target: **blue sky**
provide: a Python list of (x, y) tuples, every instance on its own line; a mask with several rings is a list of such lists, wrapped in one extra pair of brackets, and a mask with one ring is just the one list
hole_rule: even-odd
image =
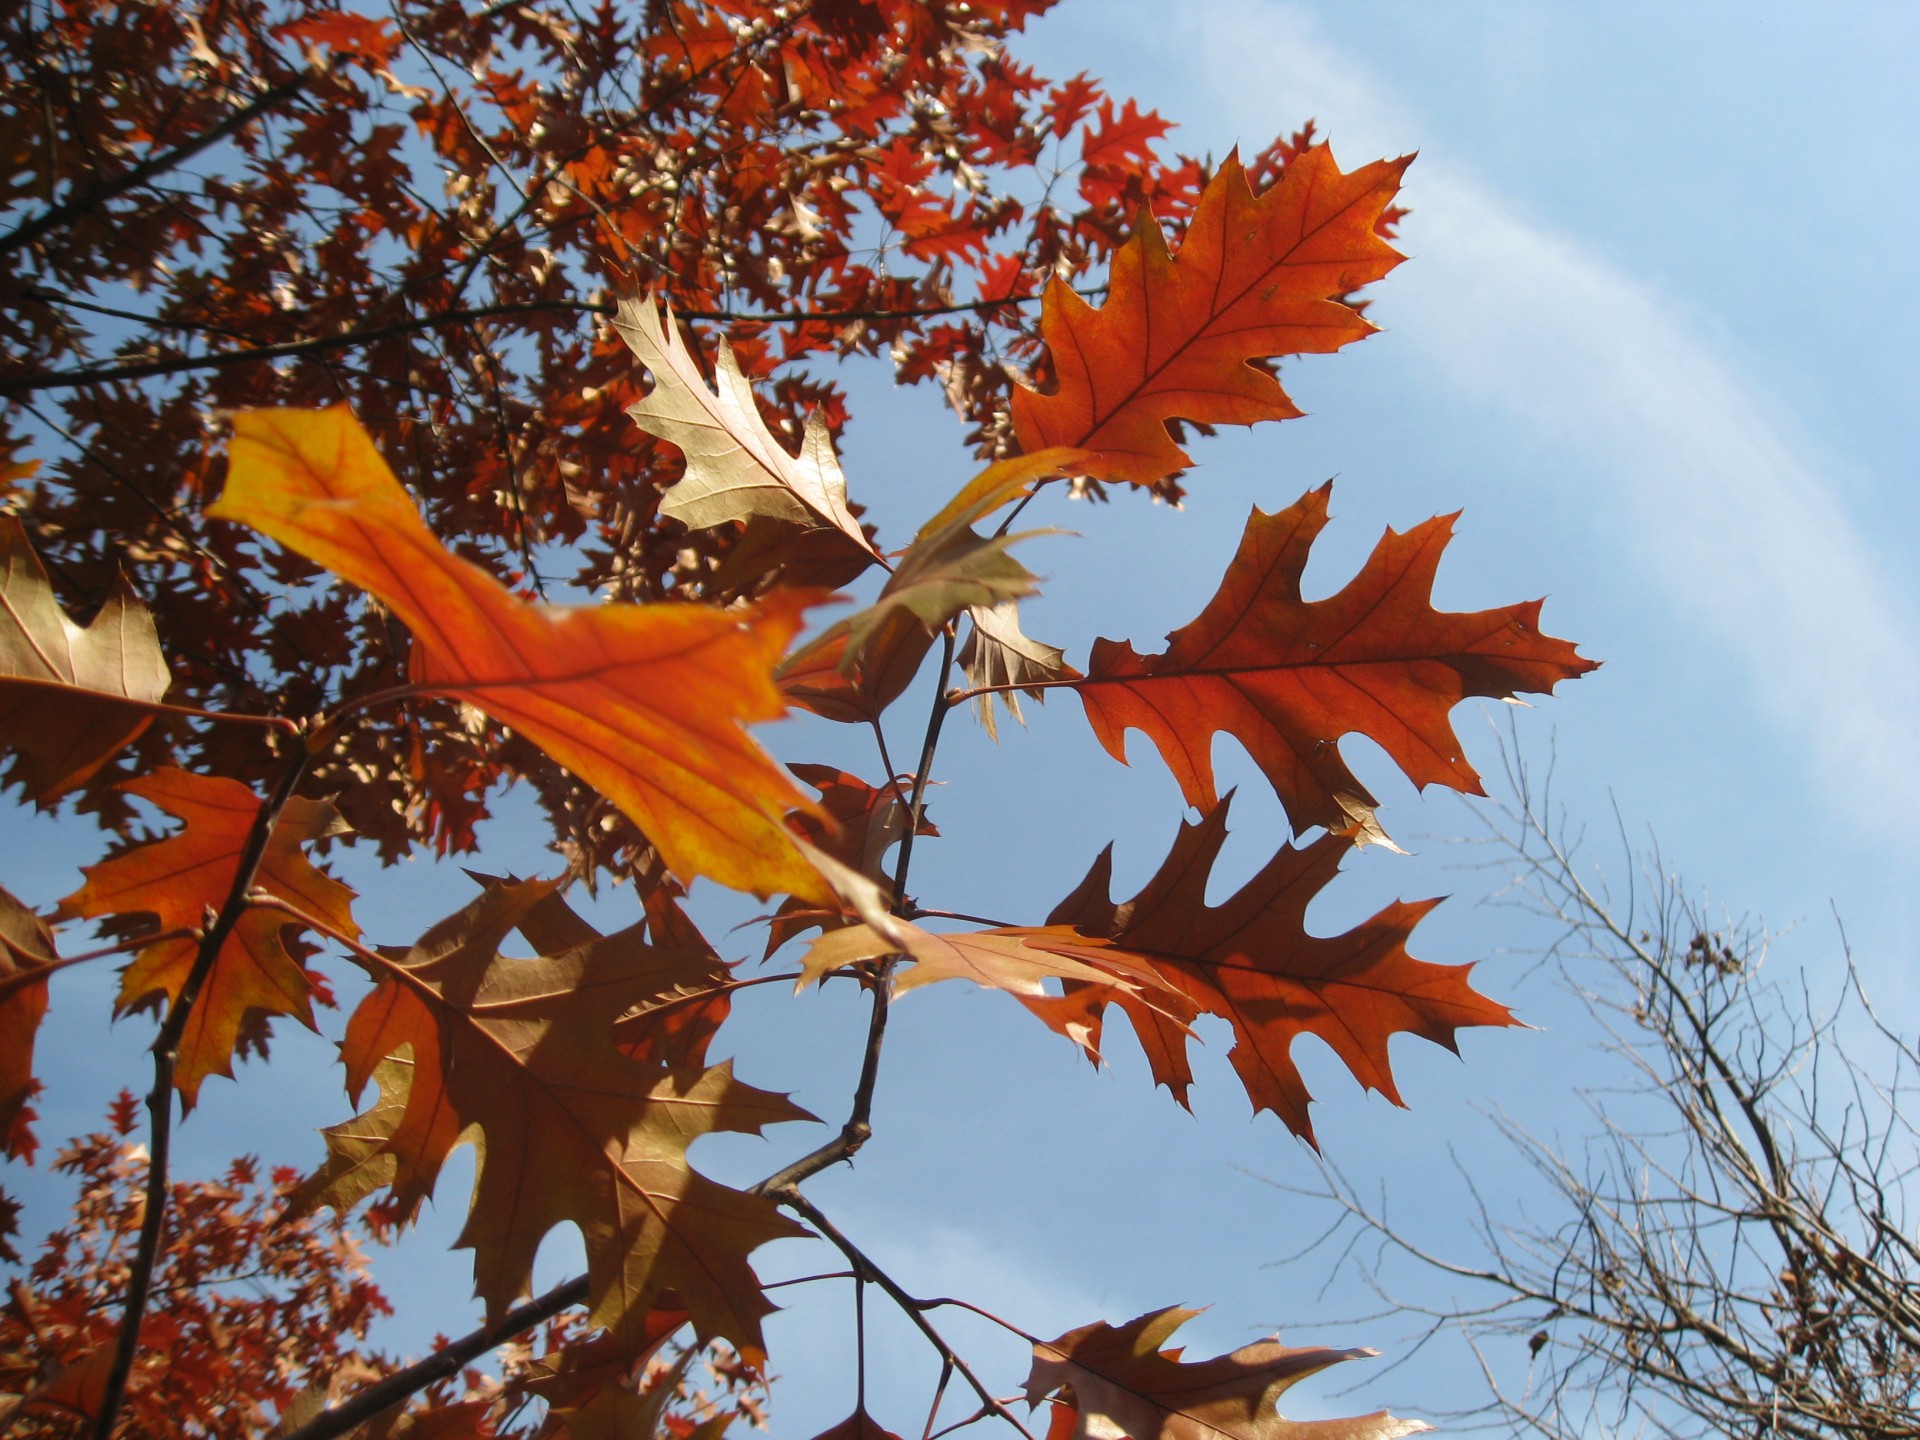
[[(1405, 264), (1374, 291), (1378, 337), (1286, 372), (1306, 419), (1198, 442), (1187, 506), (1056, 507), (1032, 519), (1080, 533), (1031, 543), (1023, 558), (1052, 582), (1025, 626), (1080, 661), (1096, 633), (1154, 648), (1214, 590), (1251, 504), (1270, 510), (1334, 475), (1334, 519), (1308, 575), (1309, 594), (1344, 582), (1384, 528), (1463, 508), (1438, 600), (1465, 609), (1547, 594), (1545, 625), (1607, 666), (1515, 718), (1521, 753), (1538, 768), (1555, 756), (1560, 798), (1604, 842), (1618, 813), (1731, 910), (1790, 927), (1772, 962), (1832, 977), (1834, 911), (1843, 917), (1870, 988), (1910, 1033), (1916, 1020), (1913, 819), (1920, 798), (1920, 584), (1916, 580), (1920, 270), (1917, 266), (1920, 12), (1907, 5), (1200, 3), (1071, 0), (1019, 50), (1045, 74), (1086, 70), (1181, 123), (1175, 143), (1217, 155), (1316, 118), (1345, 166), (1412, 149)], [(1189, 1117), (1156, 1091), (1127, 1039), (1098, 1076), (1003, 998), (947, 987), (903, 1002), (890, 1042), (873, 1142), (856, 1167), (815, 1181), (817, 1201), (919, 1293), (961, 1293), (1043, 1334), (1168, 1304), (1214, 1305), (1189, 1342), (1209, 1354), (1281, 1325), (1292, 1341), (1355, 1337), (1324, 1322), (1371, 1305), (1348, 1284), (1318, 1298), (1321, 1271), (1268, 1267), (1330, 1218), (1255, 1179), (1312, 1184), (1312, 1159), (1270, 1116), (1253, 1122), (1212, 1033)], [(1482, 962), (1475, 981), (1543, 1030), (1466, 1035), (1462, 1061), (1412, 1040), (1393, 1051), (1411, 1112), (1363, 1095), (1310, 1041), (1300, 1047), (1328, 1157), (1447, 1236), (1465, 1213), (1447, 1150), (1497, 1182), (1503, 1157), (1478, 1110), (1503, 1106), (1547, 1132), (1582, 1133), (1575, 1081), (1602, 1074), (1592, 1034), (1523, 953), (1543, 937), (1513, 911), (1476, 903), (1494, 887), (1446, 839), (1478, 830), (1473, 811), (1447, 795), (1419, 797), (1368, 744), (1344, 746), (1410, 856), (1361, 854), (1312, 917), (1332, 929), (1395, 899), (1451, 893), (1411, 946), (1422, 959)], [(1182, 812), (1176, 787), (1138, 736), (1125, 770), (1101, 753), (1072, 700), (1060, 698), (993, 745), (967, 723), (951, 727), (932, 807), (945, 835), (915, 862), (923, 902), (1020, 921), (1040, 919), (1111, 839), (1125, 896), (1163, 857)], [(957, 433), (932, 394), (894, 392), (872, 371), (854, 375), (856, 420), (843, 458), (852, 490), (897, 541), (970, 472)], [(209, 1171), (241, 1142), (302, 1165), (319, 1156), (311, 1127), (346, 1115), (326, 1044), (289, 1034), (273, 1069), (215, 1083), (184, 1133), (183, 1169)], [(839, 1120), (855, 1066), (860, 1006), (835, 992), (794, 999), (766, 989), (740, 1006), (741, 1073)], [(144, 1085), (140, 1024), (105, 1032), (106, 974), (64, 977), (47, 1040), (47, 1137), (91, 1126), (113, 1088)], [(778, 1436), (815, 1434), (851, 1408), (845, 1284), (788, 1290), (772, 1329)], [(1473, 1395), (1457, 1352), (1389, 1373), (1342, 1402), (1331, 1379), (1288, 1397), (1300, 1415), (1384, 1407), (1419, 1416)], [(415, 1251), (387, 1277), (404, 1302), (400, 1347), (466, 1326), (464, 1259)], [(395, 940), (463, 901), (466, 881), (419, 865), (405, 875), (360, 874), (366, 928)], [(1279, 807), (1229, 740), (1216, 751), (1224, 785), (1244, 780), (1218, 894), (1245, 877), (1284, 837)], [(935, 1372), (917, 1339), (882, 1325), (871, 1375), (878, 1418), (916, 1434)], [(81, 851), (57, 824), (14, 817), (8, 885), (39, 902), (73, 889)], [(796, 1129), (769, 1142), (703, 1141), (695, 1160), (719, 1177), (746, 1182), (814, 1141)], [(804, 719), (767, 732), (781, 757), (879, 768), (844, 732)], [(1004, 1394), (1025, 1375), (1018, 1347), (955, 1324)], [(489, 868), (540, 868), (526, 828), (496, 825)], [(1483, 773), (1498, 775), (1494, 729), (1469, 705), (1455, 719)], [(817, 1246), (765, 1251), (769, 1276), (838, 1268)], [(432, 1231), (452, 1235), (467, 1178), (450, 1167)], [(752, 910), (701, 893), (712, 935)], [(901, 706), (895, 756), (911, 751), (918, 703)], [(545, 1252), (555, 1277), (572, 1263), (559, 1238)], [(722, 942), (731, 957), (758, 951), (745, 933)], [(57, 1192), (32, 1184), (43, 1217)], [(1391, 1350), (1389, 1325), (1361, 1336)]]

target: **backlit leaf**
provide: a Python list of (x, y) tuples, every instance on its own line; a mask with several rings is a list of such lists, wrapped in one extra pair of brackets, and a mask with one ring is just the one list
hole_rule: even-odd
[(44, 805), (82, 784), (153, 721), (152, 705), (161, 701), (172, 681), (148, 611), (121, 579), (86, 627), (76, 626), (64, 613), (19, 520), (0, 515), (0, 741), (18, 753), (17, 771), (28, 796)]
[[(164, 768), (122, 784), (121, 790), (146, 800), (183, 822), (180, 832), (82, 870), (87, 883), (60, 903), (60, 918), (152, 914), (161, 930), (200, 928), (208, 911), (218, 912), (225, 905), (244, 848), (262, 803), (252, 790), (236, 781)], [(175, 1080), (185, 1105), (193, 1105), (206, 1075), (231, 1075), (233, 1054), (250, 1012), (291, 1016), (312, 1029), (313, 979), (287, 951), (282, 937), (292, 923), (283, 912), (252, 908), (242, 915), (216, 959), (182, 1033)], [(252, 884), (316, 917), (350, 937), (359, 934), (349, 908), (354, 892), (310, 865), (301, 847), (332, 829), (337, 821), (331, 806), (294, 797), (282, 810)], [(124, 1010), (155, 996), (172, 1001), (194, 965), (199, 942), (189, 935), (142, 948), (123, 976), (118, 1005)]]
[(816, 593), (779, 590), (755, 606), (728, 611), (692, 604), (557, 607), (522, 602), (482, 569), (449, 553), (426, 525), (358, 422), (343, 407), (320, 411), (257, 411), (236, 415), (228, 488), (208, 513), (253, 526), (376, 596), (413, 630), (413, 677), (423, 688), (464, 699), (525, 736), (628, 813), (681, 878), (698, 874), (762, 895), (783, 891), (826, 899), (830, 892), (797, 852), (780, 816), (809, 802), (745, 731), (744, 723), (778, 718), (786, 709), (770, 673)]
[(1334, 877), (1351, 847), (1341, 835), (1328, 835), (1301, 849), (1283, 847), (1253, 878), (1217, 907), (1205, 902), (1210, 873), (1227, 835), (1224, 800), (1196, 824), (1184, 823), (1169, 855), (1147, 886), (1130, 901), (1117, 905), (1110, 897), (1111, 849), (1101, 855), (1081, 885), (1049, 917), (1048, 927), (985, 932), (1080, 958), (1071, 935), (1110, 949), (1176, 990), (1192, 1009), (1150, 1005), (1123, 989), (1087, 991), (1068, 981), (1066, 1001), (1031, 1006), (1056, 1028), (1072, 1034), (1060, 1008), (1075, 1010), (1086, 1047), (1097, 1052), (1101, 1005), (1116, 1002), (1132, 1021), (1156, 1075), (1183, 1103), (1190, 1080), (1182, 1018), (1209, 1013), (1229, 1022), (1236, 1040), (1229, 1058), (1256, 1110), (1273, 1110), (1294, 1133), (1313, 1142), (1309, 1092), (1290, 1054), (1295, 1039), (1309, 1033), (1323, 1039), (1363, 1086), (1403, 1105), (1390, 1065), (1389, 1042), (1396, 1033), (1414, 1034), (1452, 1050), (1459, 1027), (1514, 1025), (1506, 1008), (1474, 992), (1465, 979), (1470, 966), (1433, 964), (1410, 957), (1404, 945), (1418, 922), (1438, 901), (1396, 902), (1345, 934), (1323, 938), (1306, 930), (1306, 908)]
[(716, 388), (710, 388), (669, 313), (663, 318), (650, 296), (622, 300), (612, 325), (654, 379), (653, 390), (626, 411), (642, 428), (680, 448), (686, 459), (686, 473), (664, 494), (659, 511), (696, 529), (763, 515), (805, 526), (835, 528), (854, 549), (872, 559), (879, 558), (848, 507), (846, 484), (822, 416), (816, 411), (808, 420), (800, 454), (796, 459), (772, 434), (758, 411), (751, 389), (726, 339), (719, 340)]
[(1236, 154), (1228, 158), (1200, 196), (1176, 257), (1151, 213), (1143, 212), (1132, 236), (1113, 256), (1106, 301), (1097, 311), (1056, 276), (1046, 291), (1041, 329), (1057, 379), (1047, 394), (1016, 387), (1012, 402), (1016, 435), (1026, 452), (1066, 445), (1096, 452), (1099, 462), (1088, 472), (1099, 478), (1151, 486), (1190, 462), (1167, 432), (1168, 420), (1247, 424), (1300, 414), (1273, 376), (1247, 362), (1257, 359), (1331, 351), (1371, 333), (1374, 327), (1338, 298), (1383, 276), (1403, 258), (1379, 236), (1378, 226), (1412, 157), (1379, 162), (1343, 174), (1323, 144), (1298, 155), (1264, 194), (1253, 194)]
[(1349, 1419), (1294, 1421), (1277, 1414), (1276, 1399), (1296, 1382), (1340, 1362), (1378, 1354), (1373, 1350), (1283, 1346), (1276, 1340), (1261, 1341), (1211, 1359), (1188, 1362), (1166, 1344), (1175, 1330), (1201, 1312), (1174, 1307), (1146, 1314), (1117, 1327), (1100, 1322), (1079, 1327), (1052, 1341), (1036, 1343), (1025, 1394), (1030, 1406), (1052, 1397), (1072, 1412), (1071, 1428), (1057, 1424), (1048, 1433), (1059, 1440), (1335, 1440), (1389, 1440), (1432, 1428), (1423, 1422), (1398, 1419), (1384, 1412)]
[(1126, 642), (1095, 641), (1086, 677), (1073, 685), (1102, 744), (1124, 762), (1126, 730), (1137, 727), (1153, 739), (1191, 805), (1206, 811), (1217, 802), (1210, 755), (1214, 733), (1224, 730), (1239, 739), (1278, 792), (1296, 832), (1315, 826), (1354, 831), (1361, 843), (1386, 839), (1373, 817), (1375, 800), (1348, 768), (1334, 741), (1353, 732), (1376, 740), (1413, 783), (1482, 793), (1449, 721), (1451, 707), (1468, 696), (1509, 698), (1519, 691), (1543, 692), (1596, 668), (1570, 644), (1539, 631), (1540, 601), (1475, 612), (1438, 612), (1431, 607), (1432, 582), (1451, 531), (1452, 516), (1432, 519), (1403, 534), (1388, 530), (1359, 574), (1334, 596), (1306, 602), (1299, 586), (1312, 543), (1326, 523), (1329, 486), (1322, 486), (1277, 515), (1254, 511), (1218, 592), (1194, 621), (1171, 634), (1164, 654), (1142, 657)]
[(764, 1356), (759, 1320), (771, 1309), (745, 1257), (765, 1241), (804, 1233), (766, 1200), (721, 1186), (690, 1169), (685, 1152), (691, 1140), (718, 1130), (758, 1133), (768, 1124), (812, 1118), (783, 1097), (740, 1084), (727, 1067), (652, 1064), (623, 1051), (615, 1021), (675, 994), (683, 967), (626, 932), (533, 960), (500, 956), (498, 944), (554, 891), (546, 881), (496, 885), (427, 933), (403, 959), (367, 966), (377, 983), (352, 1016), (342, 1050), (351, 1093), (377, 1077), (381, 1103), (328, 1138), (335, 1158), (302, 1201), (347, 1207), (385, 1177), (401, 1215), (411, 1215), (432, 1192), (445, 1158), (464, 1135), (476, 1137), (481, 1165), (461, 1245), (475, 1250), (476, 1289), (496, 1317), (527, 1292), (535, 1253), (551, 1228), (571, 1221), (585, 1238), (590, 1283), (589, 1318), (635, 1354), (647, 1343), (647, 1317), (670, 1292), (703, 1337), (724, 1336), (751, 1357)]

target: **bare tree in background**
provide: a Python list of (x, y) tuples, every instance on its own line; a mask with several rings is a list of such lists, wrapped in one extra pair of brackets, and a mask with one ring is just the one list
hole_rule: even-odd
[[(1762, 931), (1715, 921), (1651, 855), (1623, 897), (1594, 881), (1520, 766), (1511, 766), (1518, 802), (1495, 837), (1515, 878), (1510, 895), (1565, 928), (1551, 955), (1632, 1072), (1627, 1088), (1585, 1095), (1600, 1128), (1579, 1147), (1540, 1138), (1502, 1116), (1495, 1122), (1550, 1194), (1547, 1222), (1505, 1223), (1478, 1193), (1481, 1255), (1468, 1261), (1425, 1245), (1331, 1169), (1326, 1192), (1345, 1212), (1338, 1228), (1380, 1295), (1406, 1295), (1408, 1260), (1492, 1293), (1477, 1309), (1392, 1303), (1395, 1314), (1419, 1316), (1428, 1336), (1462, 1327), (1479, 1358), (1492, 1398), (1470, 1414), (1485, 1428), (1554, 1437), (1595, 1435), (1920, 1437), (1920, 1265), (1912, 1214), (1919, 1147), (1911, 1117), (1920, 1053), (1878, 1018), (1847, 953), (1839, 996), (1824, 1001), (1800, 975), (1768, 977)], [(1517, 1384), (1489, 1356), (1524, 1345), (1529, 1365)]]

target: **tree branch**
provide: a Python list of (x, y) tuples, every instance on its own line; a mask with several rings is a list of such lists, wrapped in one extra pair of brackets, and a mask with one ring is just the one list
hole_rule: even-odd
[(303, 90), (312, 77), (311, 72), (306, 72), (271, 88), (200, 135), (163, 154), (154, 156), (116, 177), (98, 182), (0, 237), (0, 256), (31, 244), (49, 231), (190, 160), (197, 154), (233, 134)]
[[(197, 355), (87, 366), (0, 378), (0, 396), (13, 396), (53, 389), (68, 389), (198, 371), (209, 371), (359, 347), (379, 340), (492, 318), (559, 312), (612, 315), (617, 307), (609, 301), (547, 300), (464, 307), (342, 333)], [(833, 311), (750, 312), (721, 309), (674, 311), (678, 318), (705, 322), (789, 325), (930, 318), (1032, 303), (1038, 296), (998, 300), (954, 302), (930, 306)], [(168, 323), (154, 317), (149, 323), (160, 325)]]
[(588, 1277), (581, 1275), (556, 1286), (544, 1294), (508, 1311), (500, 1320), (481, 1327), (442, 1347), (431, 1355), (355, 1393), (352, 1397), (326, 1410), (278, 1440), (332, 1440), (442, 1379), (456, 1375), (465, 1365), (589, 1297)]
[(93, 1440), (109, 1440), (115, 1427), (138, 1344), (166, 1215), (174, 1082), (179, 1044), (194, 1005), (230, 933), (249, 906), (248, 893), (280, 815), (316, 752), (302, 743), (258, 813), (242, 849), (224, 905), (203, 936), (190, 971), (175, 996), (153, 1046), (154, 1084), (147, 1101), (150, 1118), (150, 1155), (140, 1236), (129, 1269), (124, 1314), (92, 1433)]

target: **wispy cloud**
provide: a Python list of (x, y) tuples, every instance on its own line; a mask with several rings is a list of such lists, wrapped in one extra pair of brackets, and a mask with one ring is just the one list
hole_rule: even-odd
[[(1803, 742), (1815, 783), (1856, 821), (1909, 816), (1920, 799), (1920, 636), (1888, 579), (1888, 563), (1778, 408), (1681, 304), (1527, 218), (1470, 175), (1423, 159), (1417, 181), (1417, 264), (1397, 276), (1391, 305), (1395, 344), (1421, 360), (1433, 387), (1523, 433), (1551, 436), (1571, 461), (1598, 531), (1623, 548), (1633, 580), (1664, 590), (1678, 633), (1741, 660), (1760, 708)], [(1412, 146), (1419, 129), (1356, 60), (1326, 43), (1309, 15), (1291, 6), (1250, 0), (1209, 11), (1204, 45), (1214, 93), (1247, 107), (1246, 134), (1272, 128), (1272, 117), (1252, 109), (1283, 93), (1291, 112), (1316, 115), (1339, 139), (1342, 156), (1389, 154)]]

